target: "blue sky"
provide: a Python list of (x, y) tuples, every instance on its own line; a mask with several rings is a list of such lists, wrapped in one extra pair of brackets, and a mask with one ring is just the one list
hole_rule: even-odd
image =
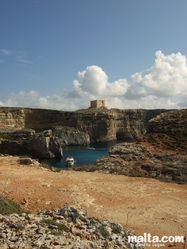
[(88, 107), (91, 99), (105, 99), (108, 106), (122, 109), (131, 108), (144, 108), (148, 109), (161, 108), (180, 108), (187, 107), (187, 66), (186, 62), (187, 54), (187, 0), (177, 0), (143, 0), (139, 1), (131, 0), (26, 0), (1, 0), (0, 6), (0, 106), (16, 106), (45, 108), (67, 110), (74, 110)]

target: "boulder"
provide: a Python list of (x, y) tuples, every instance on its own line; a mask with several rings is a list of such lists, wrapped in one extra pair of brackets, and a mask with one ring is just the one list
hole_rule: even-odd
[(62, 148), (57, 137), (54, 137), (51, 130), (50, 130), (40, 133), (36, 134), (30, 137), (28, 140), (27, 149), (28, 147), (28, 153), (32, 155), (32, 157), (40, 158), (41, 159), (60, 158), (63, 156)]
[(24, 143), (18, 141), (12, 140), (2, 140), (0, 143), (0, 153), (4, 154), (15, 155), (25, 154), (26, 152), (26, 146), (25, 148)]
[(4, 154), (17, 155), (27, 155), (27, 154), (33, 157), (41, 159), (60, 158), (63, 156), (62, 148), (59, 141), (57, 137), (54, 137), (51, 130), (48, 130), (41, 133), (35, 133), (35, 131), (30, 129), (27, 130), (23, 129), (24, 130), (18, 129), (6, 129), (2, 130), (1, 128), (0, 133), (1, 137), (0, 146), (0, 153)]

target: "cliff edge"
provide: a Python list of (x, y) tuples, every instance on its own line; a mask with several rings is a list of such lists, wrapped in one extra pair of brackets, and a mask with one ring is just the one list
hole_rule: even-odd
[(62, 111), (43, 109), (26, 108), (4, 107), (0, 107), (0, 128), (34, 129), (37, 132), (39, 132), (50, 129), (55, 126), (71, 127), (76, 129), (81, 132), (88, 134), (91, 142), (98, 141), (103, 142), (118, 139), (135, 139), (141, 135), (147, 133), (148, 123), (149, 120), (164, 112), (167, 112), (168, 110), (159, 109), (157, 110), (150, 110), (138, 109), (130, 110), (108, 109), (90, 109), (80, 110), (73, 112)]

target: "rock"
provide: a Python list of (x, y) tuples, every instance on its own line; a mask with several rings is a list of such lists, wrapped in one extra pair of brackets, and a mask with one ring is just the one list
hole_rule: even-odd
[(148, 128), (148, 121), (160, 114), (169, 110), (162, 110), (164, 109), (156, 110), (133, 109), (129, 110), (109, 109), (85, 109), (72, 112), (53, 110), (28, 108), (0, 107), (0, 128), (8, 128), (31, 129), (35, 130), (37, 132), (41, 132), (45, 130), (52, 129), (52, 127), (60, 126), (73, 128), (79, 132), (79, 134), (72, 133), (68, 134), (70, 140), (66, 140), (66, 133), (62, 137), (65, 135), (64, 144), (69, 143), (78, 144), (80, 141), (82, 145), (87, 139), (85, 134), (89, 135), (90, 141), (109, 141), (119, 139), (135, 139), (146, 132)]
[(7, 139), (16, 140), (18, 141), (29, 137), (35, 134), (35, 131), (32, 129), (26, 129), (14, 128), (10, 128), (0, 127), (0, 138), (3, 139)]
[(33, 165), (33, 159), (32, 159), (28, 157), (23, 157), (25, 158), (19, 158), (19, 160), (18, 160), (20, 164), (27, 165)]
[(62, 146), (69, 145), (85, 145), (90, 143), (90, 138), (88, 134), (84, 132), (78, 130), (72, 127), (56, 126), (54, 127), (52, 127), (52, 131), (53, 135), (54, 136), (58, 137), (59, 141)]
[[(66, 207), (62, 209), (46, 210), (41, 211), (37, 214), (27, 215), (28, 214), (12, 215), (2, 215), (0, 221), (0, 248), (35, 248), (48, 249), (55, 248), (57, 249), (64, 248), (68, 249), (73, 248), (84, 248), (82, 249), (91, 248), (106, 248), (110, 249), (117, 248), (132, 249), (130, 248), (139, 249), (143, 249), (143, 247), (135, 243), (128, 243), (128, 237), (133, 235), (131, 231), (123, 229), (121, 225), (108, 221), (104, 221), (91, 217), (87, 217), (85, 210), (78, 210), (72, 207)], [(85, 219), (79, 219), (82, 215)], [(72, 217), (76, 216), (76, 218)]]
[(16, 155), (25, 154), (26, 152), (26, 148), (24, 143), (18, 141), (12, 140), (14, 141), (10, 140), (4, 140), (0, 142), (0, 152), (3, 154)]
[(60, 143), (59, 142), (57, 137), (54, 137), (51, 130), (48, 130), (41, 133), (35, 133), (35, 132), (31, 130), (27, 131), (23, 130), (12, 131), (12, 134), (9, 129), (9, 133), (3, 133), (4, 137), (6, 137), (6, 139), (4, 138), (0, 143), (0, 151), (2, 154), (19, 155), (29, 155), (32, 157), (41, 159), (60, 158), (63, 156), (62, 148)]
[(123, 174), (131, 176), (138, 176), (151, 177), (159, 179), (181, 183), (187, 183), (187, 158), (186, 154), (187, 150), (187, 108), (182, 110), (178, 110), (166, 112), (163, 113), (150, 120), (148, 124), (148, 132), (139, 138), (137, 143), (120, 143), (110, 148), (109, 152), (110, 156), (98, 159), (95, 163), (95, 168), (110, 173), (114, 173)]
[(187, 142), (186, 144), (187, 138), (187, 109), (184, 109), (180, 110), (170, 111), (166, 113), (163, 113), (154, 118), (149, 121), (148, 126), (148, 131), (146, 135), (145, 135), (143, 139), (153, 145), (165, 150), (174, 150), (180, 153), (181, 154), (186, 154), (187, 152)]
[(158, 179), (169, 180), (177, 182), (187, 182), (187, 156), (178, 154), (174, 151), (167, 151), (157, 150), (152, 146), (148, 146), (140, 144), (130, 143), (120, 143), (110, 148), (109, 152), (110, 156), (108, 157), (103, 157), (96, 160), (95, 165), (96, 168), (109, 173), (113, 173), (122, 174), (130, 176), (140, 176), (157, 178)]
[(71, 221), (75, 222), (77, 218), (79, 218), (83, 216), (86, 216), (87, 213), (86, 212), (82, 210), (78, 210), (72, 207), (66, 207), (59, 211), (60, 215), (61, 215)]

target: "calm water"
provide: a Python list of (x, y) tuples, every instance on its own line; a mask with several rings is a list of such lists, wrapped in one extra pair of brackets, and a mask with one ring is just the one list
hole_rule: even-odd
[[(76, 164), (77, 166), (81, 166), (86, 164), (93, 165), (96, 159), (97, 159), (103, 156), (108, 156), (109, 154), (108, 152), (110, 147), (113, 145), (123, 141), (111, 141), (113, 142), (97, 143), (93, 143), (89, 145), (83, 146), (69, 146), (63, 147), (63, 158), (61, 159), (52, 159), (49, 161), (52, 166), (60, 168), (64, 168), (65, 166), (65, 161), (68, 156), (72, 156), (76, 160)], [(90, 149), (88, 149), (92, 147), (95, 148), (94, 150)]]

